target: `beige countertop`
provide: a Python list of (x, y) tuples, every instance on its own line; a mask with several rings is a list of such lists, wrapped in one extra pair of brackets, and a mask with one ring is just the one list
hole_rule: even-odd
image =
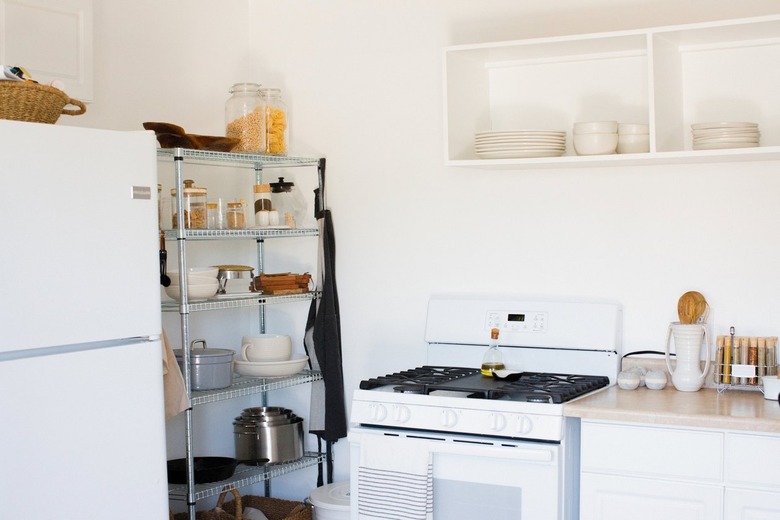
[(661, 425), (669, 425), (757, 432), (780, 433), (780, 406), (777, 400), (766, 400), (760, 391), (726, 390), (721, 393), (711, 388), (704, 388), (697, 392), (679, 392), (670, 383), (664, 390), (649, 390), (644, 387), (633, 390), (622, 390), (615, 386), (563, 405), (564, 416), (588, 419)]

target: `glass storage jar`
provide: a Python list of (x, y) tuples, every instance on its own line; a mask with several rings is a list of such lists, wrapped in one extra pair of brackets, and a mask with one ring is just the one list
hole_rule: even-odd
[(246, 228), (246, 224), (244, 208), (244, 201), (238, 202), (229, 202), (227, 205), (227, 225), (228, 229), (237, 230)]
[[(183, 216), (185, 229), (206, 229), (208, 224), (207, 215), (207, 189), (195, 186), (193, 180), (183, 180), (184, 187), (182, 195), (182, 205), (184, 212)], [(170, 191), (173, 202), (172, 209), (173, 228), (178, 228), (178, 214), (176, 190), (175, 188)]]
[(231, 152), (248, 153), (264, 153), (266, 148), (265, 109), (263, 99), (259, 91), (261, 86), (256, 83), (236, 83), (230, 89), (231, 96), (225, 103), (226, 137), (239, 139), (239, 143), (233, 148)]
[(266, 142), (265, 153), (269, 155), (287, 155), (288, 151), (289, 138), (288, 121), (288, 109), (281, 96), (281, 90), (277, 88), (261, 88), (260, 92), (266, 108)]

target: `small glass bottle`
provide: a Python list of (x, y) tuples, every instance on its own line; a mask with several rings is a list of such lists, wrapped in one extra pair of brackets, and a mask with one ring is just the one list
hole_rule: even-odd
[(214, 202), (207, 202), (207, 213), (208, 229), (219, 229), (219, 223), (218, 214), (219, 210), (218, 203)]
[(264, 102), (266, 111), (266, 140), (265, 153), (269, 155), (278, 155), (282, 156), (287, 155), (289, 142), (288, 115), (288, 109), (281, 96), (281, 90), (277, 88), (261, 88), (260, 92)]
[(225, 103), (226, 137), (239, 139), (239, 143), (233, 148), (231, 152), (263, 154), (266, 149), (265, 106), (259, 91), (261, 86), (256, 83), (236, 83), (230, 89), (231, 96)]
[[(182, 205), (184, 212), (184, 225), (185, 229), (206, 229), (208, 224), (206, 198), (208, 189), (195, 186), (193, 180), (183, 180), (184, 187), (182, 197)], [(178, 228), (178, 221), (177, 204), (172, 204), (172, 210), (173, 228)], [(172, 201), (176, 202), (176, 188), (171, 190)]]
[(498, 348), (499, 328), (491, 328), (491, 338), (489, 343), (489, 347), (483, 358), (481, 369), (481, 375), (492, 378), (494, 370), (501, 370), (505, 369), (502, 354)]
[(227, 228), (233, 230), (245, 229), (246, 225), (244, 207), (244, 201), (238, 202), (229, 202), (227, 212)]

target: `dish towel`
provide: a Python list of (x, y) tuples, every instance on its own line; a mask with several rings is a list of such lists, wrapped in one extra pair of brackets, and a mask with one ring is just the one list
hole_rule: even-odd
[(358, 511), (360, 519), (411, 520), (433, 520), (433, 474), (432, 455), (424, 443), (405, 439), (403, 446), (399, 446), (398, 438), (387, 439), (366, 434), (361, 440), (360, 451), (360, 463), (358, 471)]
[(162, 338), (162, 351), (163, 373), (165, 416), (166, 420), (171, 418), (190, 407), (190, 402), (186, 391), (182, 374), (175, 356), (168, 340), (167, 335), (163, 329)]

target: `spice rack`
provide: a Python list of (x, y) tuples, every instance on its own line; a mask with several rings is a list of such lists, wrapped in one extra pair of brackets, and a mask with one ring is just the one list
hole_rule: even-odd
[[(191, 406), (185, 412), (185, 459), (187, 463), (187, 485), (169, 485), (169, 499), (186, 501), (190, 520), (196, 519), (195, 507), (198, 500), (218, 495), (221, 491), (238, 488), (261, 482), (265, 483), (265, 492), (269, 494), (271, 479), (297, 470), (316, 465), (324, 461), (325, 455), (317, 452), (305, 452), (301, 459), (285, 464), (276, 464), (257, 467), (240, 464), (232, 477), (224, 481), (194, 485), (193, 410), (199, 405), (256, 394), (261, 397), (261, 405), (266, 406), (268, 391), (314, 382), (323, 378), (320, 372), (307, 370), (288, 377), (258, 378), (235, 376), (230, 387), (211, 391), (192, 391), (191, 386), (191, 365), (185, 361), (182, 371)], [(190, 314), (194, 312), (249, 307), (259, 307), (259, 332), (265, 333), (265, 306), (317, 299), (321, 296), (318, 291), (287, 295), (245, 295), (189, 303), (186, 280), (187, 266), (187, 241), (242, 240), (256, 242), (258, 271), (263, 273), (264, 240), (285, 237), (319, 236), (319, 229), (243, 229), (239, 230), (191, 229), (181, 226), (164, 232), (165, 239), (177, 241), (179, 282), (181, 289), (181, 302), (163, 302), (161, 310), (165, 312), (178, 312), (181, 324), (182, 358), (190, 360)], [(173, 160), (179, 222), (185, 222), (182, 208), (184, 163), (211, 166), (225, 166), (254, 170), (254, 184), (260, 184), (264, 168), (317, 167), (319, 194), (323, 194), (324, 159), (206, 151), (177, 148), (158, 149), (158, 160)]]
[(734, 327), (730, 327), (730, 335), (719, 335), (716, 340), (716, 348), (715, 361), (713, 369), (713, 382), (719, 392), (728, 389), (735, 389), (763, 391), (762, 376), (777, 375), (778, 362), (777, 347), (778, 337), (754, 337), (736, 336)]

